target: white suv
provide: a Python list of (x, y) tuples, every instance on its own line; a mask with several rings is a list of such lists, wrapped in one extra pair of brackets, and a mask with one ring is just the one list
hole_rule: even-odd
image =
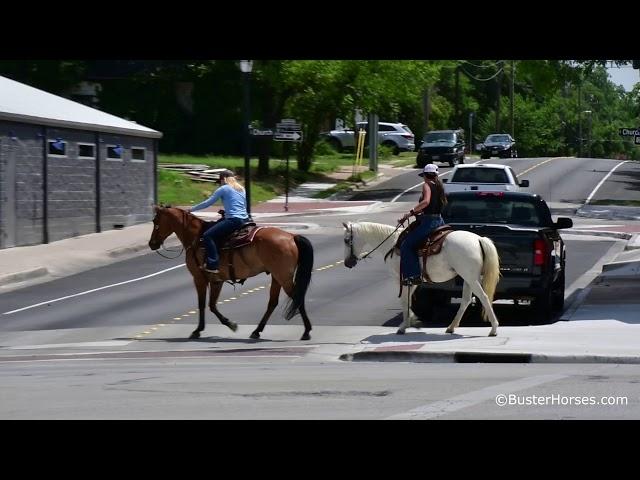
[[(393, 154), (397, 155), (402, 151), (414, 151), (415, 147), (415, 136), (407, 125), (400, 123), (378, 122), (378, 134), (379, 144), (393, 148)], [(338, 152), (348, 149), (354, 149), (356, 141), (356, 133), (361, 129), (367, 130), (368, 122), (359, 122), (356, 126), (356, 132), (353, 129), (344, 129), (321, 133), (321, 135), (327, 139)]]

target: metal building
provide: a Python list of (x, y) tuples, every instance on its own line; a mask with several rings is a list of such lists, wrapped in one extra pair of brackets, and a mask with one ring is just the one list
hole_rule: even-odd
[(0, 248), (46, 243), (62, 239), (131, 225), (151, 220), (153, 203), (157, 203), (156, 174), (159, 132), (135, 123), (0, 76)]

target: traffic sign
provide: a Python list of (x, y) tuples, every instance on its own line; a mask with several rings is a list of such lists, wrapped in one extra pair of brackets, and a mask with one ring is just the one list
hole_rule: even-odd
[(638, 135), (634, 137), (634, 141), (636, 145), (640, 145), (640, 135)]

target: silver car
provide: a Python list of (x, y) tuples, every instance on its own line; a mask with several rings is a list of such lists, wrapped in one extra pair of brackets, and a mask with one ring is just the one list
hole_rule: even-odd
[[(394, 155), (398, 155), (402, 151), (414, 151), (415, 147), (415, 137), (413, 133), (407, 125), (400, 123), (378, 122), (378, 136), (379, 144), (392, 148)], [(367, 130), (368, 122), (360, 122), (356, 124), (356, 132), (353, 129), (343, 129), (326, 132), (321, 133), (332, 145), (339, 153), (346, 149), (354, 149), (356, 142), (356, 133), (362, 129)]]

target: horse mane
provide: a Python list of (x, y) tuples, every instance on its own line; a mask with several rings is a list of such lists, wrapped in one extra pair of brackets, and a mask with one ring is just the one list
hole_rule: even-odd
[[(389, 236), (395, 229), (395, 227), (388, 225), (379, 223), (369, 222), (358, 222), (353, 224), (358, 226), (357, 228), (359, 232), (367, 236), (379, 238), (378, 242)], [(398, 229), (398, 234), (403, 230)]]
[[(392, 241), (394, 245), (403, 228), (399, 228), (394, 234), (395, 227), (385, 224), (370, 222), (357, 222), (353, 224), (356, 228), (357, 232), (367, 238), (368, 243), (372, 243), (371, 247), (375, 247), (386, 239), (385, 243), (388, 241)], [(388, 255), (385, 255), (385, 262)], [(389, 236), (393, 233), (393, 236)]]

